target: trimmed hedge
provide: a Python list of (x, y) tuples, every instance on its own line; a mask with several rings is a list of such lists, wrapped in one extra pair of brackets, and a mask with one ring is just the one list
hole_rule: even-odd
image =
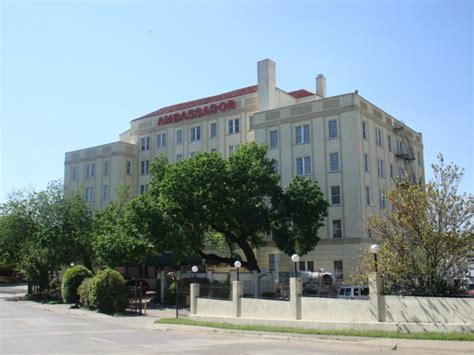
[(119, 272), (107, 268), (97, 273), (93, 278), (84, 280), (80, 287), (80, 297), (81, 305), (88, 308), (96, 309), (100, 312), (109, 313), (123, 312), (126, 308), (128, 304), (128, 291), (125, 285), (125, 280)]
[(76, 265), (66, 270), (63, 277), (62, 281), (61, 290), (62, 298), (64, 303), (70, 303), (79, 304), (79, 298), (78, 291), (79, 287), (85, 278), (89, 278), (93, 276), (92, 272), (88, 269), (81, 265)]

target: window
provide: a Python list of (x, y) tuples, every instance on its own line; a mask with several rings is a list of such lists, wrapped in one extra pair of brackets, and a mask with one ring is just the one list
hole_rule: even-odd
[(193, 157), (197, 154), (199, 153), (196, 151), (193, 152), (191, 152), (190, 155), (191, 159)]
[(379, 193), (379, 202), (380, 208), (385, 209), (386, 207), (385, 192), (382, 190), (380, 190)]
[(217, 123), (213, 122), (215, 123), (211, 123), (210, 128), (210, 138), (215, 138), (217, 135)]
[(342, 238), (342, 222), (339, 218), (338, 220), (333, 220), (332, 223), (332, 236), (334, 239), (338, 239)]
[(376, 145), (380, 147), (382, 147), (382, 134), (381, 129), (377, 128), (376, 129), (375, 131), (376, 135)]
[(364, 121), (362, 121), (362, 135), (364, 140), (367, 140), (367, 133), (366, 122)]
[(296, 161), (296, 172), (297, 176), (308, 175), (312, 174), (311, 173), (311, 163), (310, 158), (311, 157), (307, 156), (305, 157), (297, 158)]
[(272, 149), (277, 148), (278, 146), (278, 132), (277, 130), (273, 130), (269, 132), (269, 148)]
[(337, 153), (330, 153), (330, 171), (333, 172), (338, 171), (340, 170), (339, 163), (339, 154)]
[(148, 188), (148, 184), (143, 184), (141, 185), (140, 186), (140, 194), (143, 194), (147, 192)]
[(341, 260), (338, 260), (334, 261), (334, 269), (335, 279), (338, 280), (343, 280), (343, 261)]
[(377, 163), (377, 168), (378, 176), (382, 178), (384, 177), (384, 161), (380, 159), (378, 159), (377, 161), (378, 165)]
[(404, 169), (401, 167), (399, 167), (399, 174), (398, 172), (399, 178), (403, 178), (404, 174)]
[(108, 176), (109, 174), (109, 161), (107, 160), (106, 159), (103, 163), (103, 174), (104, 176)]
[(86, 202), (92, 202), (93, 200), (93, 187), (86, 187), (85, 190), (85, 194), (84, 198)]
[(179, 161), (183, 159), (183, 154), (177, 154), (176, 157), (176, 161)]
[(268, 263), (269, 271), (277, 271), (277, 254), (268, 254)]
[(126, 173), (127, 175), (131, 175), (132, 173), (132, 162), (131, 160), (127, 160), (126, 165)]
[(371, 202), (370, 191), (370, 187), (368, 186), (367, 185), (365, 190), (366, 198), (366, 205), (369, 206)]
[(180, 129), (176, 131), (176, 144), (183, 144), (183, 131), (184, 130)]
[(369, 158), (368, 153), (365, 153), (364, 156), (364, 168), (365, 172), (369, 173)]
[(314, 262), (312, 261), (308, 261), (307, 264), (307, 271), (315, 272), (314, 271)]
[(109, 185), (103, 185), (102, 190), (102, 200), (108, 200), (109, 198)]
[(331, 120), (329, 121), (328, 122), (328, 138), (330, 139), (334, 139), (338, 137), (337, 120)]
[(149, 160), (145, 160), (141, 161), (141, 167), (140, 172), (143, 176), (144, 175), (149, 173)]
[(201, 127), (199, 126), (195, 126), (197, 127), (191, 127), (191, 133), (190, 140), (193, 141), (200, 141), (201, 137)]
[(239, 120), (238, 118), (236, 119), (232, 119), (228, 121), (228, 134), (234, 134), (239, 133)]
[(158, 148), (162, 148), (166, 146), (166, 133), (158, 133), (156, 137), (156, 147)]
[(217, 152), (217, 148), (211, 148), (211, 150), (209, 151), (213, 152)]
[(274, 159), (272, 164), (273, 172), (277, 173), (279, 170), (279, 164), (278, 160), (276, 160)]
[(417, 151), (417, 158), (418, 166), (420, 167), (422, 166), (421, 157), (421, 152), (419, 151)]
[(310, 142), (310, 136), (309, 129), (309, 125), (302, 125), (304, 126), (299, 126), (295, 127), (295, 138), (296, 144), (305, 144)]
[(389, 152), (392, 152), (391, 137), (389, 134), (387, 138), (388, 140), (388, 148)]
[(94, 177), (95, 164), (93, 163), (89, 164), (87, 164), (86, 167), (86, 176), (87, 178), (91, 178)]
[(341, 197), (340, 186), (331, 186), (331, 204), (334, 205), (340, 205), (341, 203)]
[(403, 152), (403, 148), (402, 141), (398, 139), (397, 138), (396, 145), (396, 154), (402, 154)]
[(150, 146), (150, 137), (142, 137), (141, 140), (141, 149), (142, 151), (149, 150)]
[(228, 153), (229, 155), (233, 153), (234, 152), (235, 146), (233, 145), (229, 145), (228, 149)]
[(78, 176), (77, 178), (77, 166), (73, 166), (72, 169), (71, 180), (77, 180)]
[(306, 265), (305, 261), (299, 261), (298, 270), (301, 271), (306, 271)]
[(390, 164), (390, 178), (393, 178), (393, 164)]

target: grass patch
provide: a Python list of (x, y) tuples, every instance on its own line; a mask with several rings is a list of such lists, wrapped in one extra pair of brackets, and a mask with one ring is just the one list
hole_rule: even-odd
[(345, 336), (375, 337), (380, 338), (389, 338), (427, 340), (471, 341), (474, 341), (474, 334), (466, 333), (442, 333), (434, 332), (412, 333), (395, 332), (371, 330), (333, 330), (311, 329), (262, 325), (238, 324), (201, 321), (183, 318), (161, 318), (154, 323), (198, 326), (223, 329), (250, 331), (284, 333), (318, 335)]

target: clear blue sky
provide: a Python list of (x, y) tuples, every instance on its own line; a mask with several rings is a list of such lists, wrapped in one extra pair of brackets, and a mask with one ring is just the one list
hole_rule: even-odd
[(323, 72), (327, 78), (328, 95), (337, 95), (359, 89), (359, 94), (424, 135), (426, 170), (439, 152), (467, 170), (461, 190), (474, 192), (473, 145), (473, 1), (398, 1), (234, 1), (225, 3), (214, 1), (63, 1), (1, 1), (1, 202), (11, 190), (25, 187), (44, 188), (48, 181), (63, 178), (64, 152), (116, 141), (120, 133), (128, 129), (130, 120), (164, 106), (256, 84), (256, 61), (271, 57), (277, 64), (277, 86), (288, 91), (303, 88), (314, 90), (314, 76)]

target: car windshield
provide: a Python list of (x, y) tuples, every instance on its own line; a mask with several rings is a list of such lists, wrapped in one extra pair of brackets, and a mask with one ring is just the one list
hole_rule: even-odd
[(339, 291), (339, 295), (342, 295), (340, 296), (344, 295), (344, 288), (341, 288)]
[(346, 288), (345, 291), (345, 296), (350, 296), (351, 294), (351, 288)]

